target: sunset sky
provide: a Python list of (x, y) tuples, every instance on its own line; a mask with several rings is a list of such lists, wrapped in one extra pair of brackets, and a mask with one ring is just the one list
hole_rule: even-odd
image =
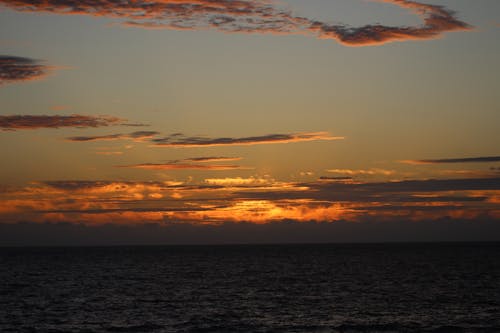
[(455, 240), (500, 240), (500, 2), (496, 0), (306, 0), (150, 0), (121, 1), (113, 0), (0, 0), (0, 245), (47, 244), (194, 243)]

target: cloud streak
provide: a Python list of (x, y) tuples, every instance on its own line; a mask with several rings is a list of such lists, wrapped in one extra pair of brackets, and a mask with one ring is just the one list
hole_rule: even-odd
[(378, 169), (358, 170), (350, 169), (330, 169), (325, 171), (331, 173), (347, 175), (352, 176), (368, 176), (381, 175), (388, 176), (392, 175), (396, 172), (392, 170)]
[(182, 160), (184, 161), (191, 162), (206, 163), (217, 162), (221, 162), (238, 161), (242, 159), (241, 157), (196, 157), (194, 158), (189, 158)]
[(78, 142), (89, 142), (102, 141), (123, 140), (143, 141), (149, 139), (150, 139), (154, 136), (159, 134), (159, 132), (153, 131), (137, 131), (127, 134), (115, 134), (96, 136), (75, 136), (66, 138), (67, 141)]
[(195, 157), (193, 158), (188, 158), (179, 160), (175, 160), (164, 163), (147, 163), (117, 166), (115, 167), (122, 168), (144, 169), (149, 170), (211, 170), (215, 171), (234, 170), (251, 170), (253, 168), (236, 165), (218, 164), (205, 164), (208, 163), (213, 163), (235, 161), (243, 159), (239, 157)]
[(411, 11), (420, 17), (423, 23), (419, 26), (388, 26), (380, 24), (370, 24), (358, 27), (351, 27), (346, 24), (334, 24), (300, 16), (270, 1), (228, 0), (161, 0), (139, 1), (89, 0), (76, 1), (68, 0), (0, 0), (5, 7), (22, 12), (42, 12), (69, 15), (89, 15), (121, 19), (124, 26), (152, 29), (165, 29), (188, 30), (215, 29), (219, 31), (231, 33), (254, 33), (308, 35), (326, 39), (332, 39), (344, 45), (351, 46), (378, 45), (398, 41), (435, 39), (448, 32), (471, 30), (470, 26), (456, 18), (454, 12), (441, 6), (406, 0), (380, 0), (378, 1), (395, 5)]
[(151, 140), (154, 142), (154, 146), (165, 147), (187, 148), (196, 147), (230, 146), (242, 146), (268, 144), (280, 144), (298, 142), (333, 140), (340, 140), (345, 138), (343, 137), (334, 137), (325, 132), (314, 132), (310, 133), (280, 134), (273, 134), (258, 136), (236, 138), (226, 137), (217, 138), (195, 137), (185, 137), (177, 134), (162, 138)]
[(461, 158), (437, 159), (410, 160), (406, 160), (400, 161), (401, 163), (417, 165), (424, 164), (443, 164), (466, 163), (481, 163), (500, 162), (500, 156), (486, 156), (488, 157), (483, 157)]
[(116, 167), (123, 168), (145, 169), (148, 170), (211, 170), (215, 171), (234, 170), (247, 170), (251, 168), (234, 165), (222, 165), (200, 164), (172, 163), (143, 163), (145, 164), (125, 165)]
[(91, 128), (104, 127), (116, 125), (121, 125), (124, 120), (119, 118), (108, 116), (92, 116), (75, 114), (73, 115), (18, 115), (0, 116), (0, 129), (7, 130), (21, 130), (47, 128), (60, 128), (64, 127), (83, 128)]

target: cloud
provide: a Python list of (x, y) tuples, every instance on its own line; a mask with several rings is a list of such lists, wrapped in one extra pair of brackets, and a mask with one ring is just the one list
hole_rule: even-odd
[(396, 172), (392, 171), (394, 170), (376, 169), (363, 170), (343, 169), (330, 169), (325, 171), (332, 173), (348, 175), (352, 176), (367, 175), (371, 176), (374, 175), (382, 175), (387, 176), (392, 175)]
[(4, 84), (28, 81), (41, 79), (48, 75), (49, 73), (55, 67), (48, 66), (37, 60), (28, 58), (5, 55), (0, 55), (0, 87)]
[(427, 4), (415, 1), (405, 0), (379, 0), (377, 1), (393, 4), (412, 11), (422, 19), (423, 25), (416, 27), (401, 27), (385, 26), (380, 24), (368, 25), (352, 28), (342, 24), (329, 24), (322, 22), (314, 22), (310, 29), (319, 33), (320, 38), (334, 39), (344, 45), (353, 46), (379, 45), (396, 41), (421, 40), (435, 39), (442, 36), (446, 32), (472, 30), (471, 26), (466, 23), (459, 20), (454, 16), (454, 12), (442, 6)]
[(235, 165), (221, 165), (199, 164), (173, 163), (143, 163), (145, 164), (125, 165), (116, 167), (125, 168), (145, 169), (150, 170), (211, 170), (215, 171), (232, 170), (248, 170), (252, 168)]
[(53, 111), (64, 111), (70, 109), (71, 109), (71, 107), (66, 105), (55, 105), (50, 108)]
[(127, 134), (115, 134), (96, 136), (78, 136), (70, 137), (66, 138), (67, 141), (78, 142), (90, 142), (97, 141), (118, 140), (124, 140), (143, 141), (147, 139), (150, 139), (155, 136), (159, 134), (159, 132), (153, 131), (137, 131)]
[(183, 160), (183, 161), (190, 162), (209, 163), (212, 162), (220, 162), (237, 161), (243, 159), (240, 157), (197, 157), (193, 158), (188, 158)]
[(227, 178), (209, 178), (204, 180), (206, 183), (215, 185), (228, 186), (261, 186), (273, 184), (275, 180), (268, 177), (255, 177), (243, 178), (241, 177), (231, 178), (225, 177)]
[(22, 187), (0, 187), (0, 223), (14, 223), (22, 221), (45, 222), (62, 222), (93, 225), (113, 224), (130, 225), (153, 223), (171, 224), (182, 223), (197, 225), (250, 222), (263, 224), (286, 220), (301, 222), (320, 221), (329, 223), (375, 221), (379, 223), (405, 221), (410, 226), (412, 222), (447, 220), (466, 220), (476, 223), (487, 220), (500, 220), (500, 178), (425, 180), (375, 182), (321, 181), (302, 183), (284, 183), (268, 177), (251, 177), (247, 178), (207, 178), (201, 184), (177, 182), (88, 181), (51, 181), (35, 183)]
[(124, 153), (120, 151), (99, 151), (95, 153), (98, 155), (113, 156), (119, 155), (121, 155)]
[(7, 130), (16, 130), (31, 129), (50, 128), (73, 127), (75, 128), (104, 127), (116, 125), (120, 125), (124, 120), (119, 118), (108, 116), (90, 116), (73, 114), (75, 115), (18, 115), (0, 116), (0, 129)]
[(326, 176), (322, 176), (318, 179), (321, 181), (341, 181), (339, 182), (352, 181), (353, 179), (353, 177), (348, 176), (330, 177)]
[(75, 14), (107, 17), (121, 19), (124, 26), (152, 29), (196, 30), (207, 29), (215, 29), (219, 31), (231, 33), (262, 33), (287, 35), (296, 34), (316, 36), (320, 38), (335, 40), (344, 45), (352, 46), (377, 45), (397, 41), (435, 39), (447, 32), (471, 30), (470, 26), (456, 18), (454, 12), (441, 6), (406, 0), (378, 0), (395, 5), (413, 12), (421, 18), (423, 22), (421, 26), (387, 26), (379, 24), (371, 24), (358, 27), (351, 27), (345, 24), (333, 24), (299, 16), (271, 1), (228, 0), (167, 0), (135, 1), (91, 0), (74, 1), (68, 0), (50, 0), (46, 1), (30, 0), (0, 0), (5, 7), (24, 12), (44, 12), (71, 15)]
[(315, 132), (311, 133), (279, 134), (272, 134), (261, 136), (234, 138), (225, 137), (221, 138), (191, 137), (186, 137), (178, 135), (151, 140), (155, 143), (155, 146), (166, 147), (188, 148), (193, 147), (231, 146), (253, 145), (266, 144), (279, 144), (297, 142), (317, 141), (328, 140), (338, 140), (345, 139), (342, 137), (332, 137), (326, 132)]
[(400, 161), (401, 163), (418, 165), (423, 164), (436, 164), (459, 163), (483, 163), (496, 162), (500, 162), (500, 156), (490, 156), (486, 157), (461, 158), (435, 159), (413, 160), (406, 160)]
[(170, 161), (166, 163), (146, 163), (130, 165), (116, 166), (122, 168), (148, 169), (151, 170), (211, 170), (215, 171), (234, 170), (250, 170), (252, 168), (235, 165), (207, 164), (204, 163), (212, 163), (232, 161), (240, 160), (242, 158), (236, 157), (197, 157), (193, 158), (189, 158)]

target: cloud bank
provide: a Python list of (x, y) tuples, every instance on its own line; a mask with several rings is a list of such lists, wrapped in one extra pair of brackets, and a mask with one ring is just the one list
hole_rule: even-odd
[(24, 12), (42, 12), (67, 15), (88, 15), (121, 19), (123, 25), (152, 29), (166, 29), (189, 30), (211, 29), (231, 33), (258, 33), (294, 35), (310, 35), (325, 39), (331, 39), (348, 46), (378, 45), (390, 42), (399, 41), (435, 39), (448, 32), (471, 30), (468, 24), (456, 18), (454, 12), (442, 6), (407, 0), (378, 0), (386, 3), (393, 4), (413, 12), (421, 18), (422, 22), (421, 26), (388, 26), (380, 24), (370, 24), (358, 27), (351, 27), (346, 24), (333, 24), (299, 16), (281, 6), (276, 2), (260, 0), (253, 1), (245, 0), (155, 0), (147, 1), (83, 0), (79, 1), (67, 0), (0, 0), (0, 4), (11, 9)]
[(113, 224), (124, 225), (141, 225), (151, 223), (170, 225), (184, 223), (198, 226), (231, 223), (246, 223), (265, 224), (287, 220), (298, 222), (318, 221), (324, 223), (377, 221), (379, 223), (403, 221), (409, 226), (416, 222), (428, 221), (469, 221), (474, 224), (483, 221), (500, 221), (500, 177), (483, 178), (371, 182), (327, 181), (322, 180), (302, 183), (277, 181), (271, 178), (238, 178), (205, 179), (202, 183), (181, 182), (91, 181), (52, 181), (33, 183), (27, 186), (0, 188), (0, 225), (25, 221), (41, 223), (67, 223), (93, 225)]
[(92, 116), (73, 114), (75, 115), (18, 115), (0, 116), (0, 129), (7, 130), (24, 130), (29, 129), (52, 128), (70, 127), (79, 128), (88, 128), (105, 127), (115, 125), (120, 125), (124, 120), (119, 118), (108, 116)]
[(0, 86), (11, 83), (30, 81), (41, 79), (50, 73), (53, 67), (45, 65), (41, 62), (37, 60), (23, 57), (4, 55), (0, 55)]

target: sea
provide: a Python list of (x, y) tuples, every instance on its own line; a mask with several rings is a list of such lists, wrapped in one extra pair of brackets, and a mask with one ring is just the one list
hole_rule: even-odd
[(409, 244), (236, 245), (206, 246), (39, 247), (0, 248), (0, 332), (500, 332), (500, 243), (417, 243)]

